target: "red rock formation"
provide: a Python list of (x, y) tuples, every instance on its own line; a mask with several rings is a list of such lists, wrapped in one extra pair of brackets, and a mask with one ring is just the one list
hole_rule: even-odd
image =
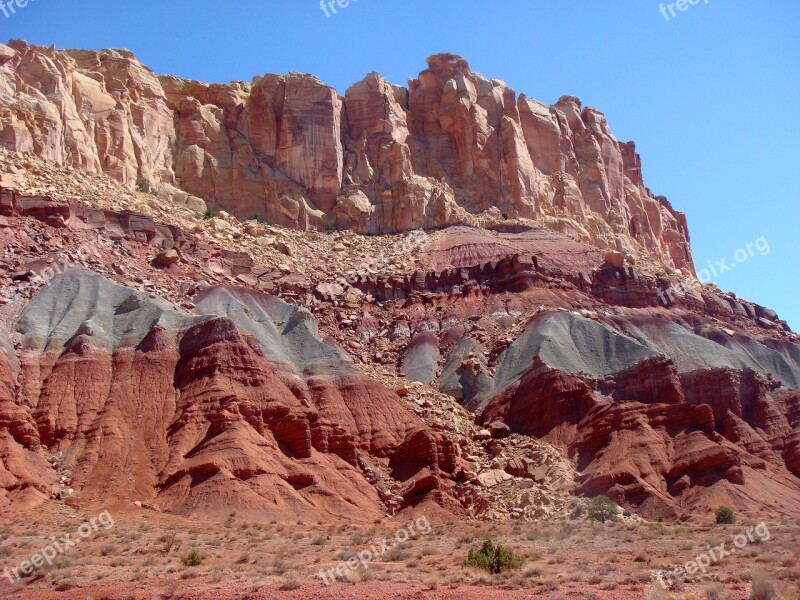
[(656, 356), (645, 360), (613, 376), (603, 391), (618, 401), (625, 402), (632, 402), (670, 404), (683, 402), (684, 398), (681, 386), (681, 379), (672, 360), (662, 356)]
[(593, 412), (579, 427), (579, 433), (570, 447), (582, 472), (578, 491), (589, 494), (605, 493), (638, 506), (637, 511), (649, 516), (696, 516), (704, 520), (720, 504), (727, 504), (744, 514), (756, 514), (753, 509), (757, 504), (759, 514), (786, 515), (791, 510), (784, 501), (800, 493), (800, 483), (780, 461), (767, 462), (715, 432), (711, 407), (706, 404), (691, 406), (685, 404), (645, 406), (634, 404), (605, 406)]
[(4, 334), (0, 330), (0, 507), (6, 508), (12, 501), (18, 506), (35, 504), (41, 501), (51, 485), (57, 482), (57, 474), (52, 471), (41, 450), (37, 425), (25, 404), (17, 400), (16, 387), (18, 366), (13, 349)]
[[(796, 472), (791, 448), (797, 421), (797, 404), (800, 400), (800, 392), (783, 388), (779, 383), (767, 379), (750, 369), (738, 371), (730, 369), (701, 369), (681, 376), (682, 386), (688, 402), (695, 404), (706, 404), (712, 408), (717, 429), (729, 440), (752, 454), (772, 463), (784, 464), (789, 471)], [(784, 462), (784, 455), (790, 459)]]
[(531, 369), (513, 386), (494, 398), (481, 415), (482, 422), (489, 423), (496, 421), (505, 422), (515, 432), (538, 437), (546, 437), (561, 442), (571, 439), (576, 427), (599, 401), (588, 384), (579, 378), (548, 367), (539, 360), (535, 360)]
[(169, 76), (157, 77), (125, 50), (60, 51), (14, 42), (0, 54), (0, 91), (5, 99), (0, 107), (0, 142), (5, 148), (35, 153), (57, 163), (111, 175), (128, 185), (152, 185), (163, 199), (205, 210), (204, 200), (248, 219), (254, 216), (291, 227), (334, 226), (373, 234), (472, 222), (477, 212), (534, 219), (549, 228), (566, 231), (593, 245), (651, 257), (688, 274), (693, 270), (685, 218), (660, 197), (653, 197), (642, 182), (640, 162), (632, 143), (622, 145), (614, 139), (602, 114), (567, 96), (550, 108), (520, 95), (504, 83), (473, 73), (465, 59), (448, 53), (428, 58), (428, 67), (404, 89), (373, 73), (347, 90), (344, 98), (310, 74), (266, 75), (248, 83), (205, 84)]
[[(24, 341), (19, 392), (14, 390), (8, 358), (15, 355), (7, 349), (0, 356), (0, 448), (6, 469), (0, 481), (6, 496), (25, 485), (46, 493), (54, 477), (39, 468), (41, 458), (24, 467), (23, 459), (40, 445), (63, 452), (73, 486), (86, 504), (112, 498), (143, 501), (173, 512), (227, 514), (232, 509), (261, 518), (317, 515), (369, 519), (384, 513), (379, 494), (360, 469), (362, 456), (391, 467), (398, 485), (425, 477), (435, 481), (428, 489), (445, 490), (438, 482), (456, 469), (457, 447), (443, 435), (430, 430), (390, 390), (353, 370), (336, 351), (314, 339), (310, 315), (263, 294), (231, 288), (205, 290), (199, 302), (218, 314), (227, 310), (235, 319), (245, 304), (254, 312), (259, 307), (275, 321), (261, 334), (249, 320), (238, 322), (222, 317), (192, 317), (172, 311), (164, 313), (146, 297), (84, 273), (56, 277), (29, 306), (18, 323)], [(52, 329), (42, 315), (60, 313), (60, 323)], [(426, 497), (419, 489), (405, 501), (420, 502)], [(309, 362), (301, 367), (293, 362), (295, 354)], [(141, 330), (156, 314), (156, 320), (148, 332)]]
[[(675, 276), (657, 276), (652, 261), (691, 272), (686, 221), (644, 186), (635, 146), (615, 141), (602, 115), (568, 96), (549, 108), (470, 71), (464, 58), (436, 55), (407, 91), (372, 73), (341, 97), (311, 75), (264, 76), (249, 84), (210, 85), (151, 74), (126, 51), (60, 52), (17, 43), (0, 49), (0, 143), (89, 171), (107, 173), (129, 185), (151, 183), (162, 198), (137, 205), (145, 214), (96, 209), (84, 203), (0, 188), (1, 285), (27, 298), (76, 246), (114, 240), (89, 267), (126, 278), (123, 267), (137, 267), (125, 284), (151, 290), (149, 277), (183, 307), (198, 289), (196, 314), (177, 326), (156, 298), (72, 303), (88, 314), (65, 329), (43, 331), (24, 319), (22, 362), (8, 343), (0, 354), (0, 503), (39, 500), (60, 477), (47, 461), (59, 449), (82, 499), (140, 499), (180, 513), (248, 511), (264, 515), (346, 515), (355, 509), (366, 520), (403, 504), (435, 501), (455, 513), (475, 501), (457, 443), (420, 420), (395, 393), (350, 366), (342, 350), (357, 348), (362, 363), (396, 364), (425, 382), (442, 372), (435, 384), (477, 411), (484, 424), (502, 420), (516, 432), (546, 438), (567, 450), (580, 469), (578, 493), (606, 493), (650, 516), (706, 515), (721, 502), (750, 513), (793, 514), (785, 499), (800, 499), (800, 410), (798, 346), (774, 312), (705, 286), (662, 297)], [(308, 267), (308, 275), (211, 242), (203, 234), (222, 225), (239, 241), (238, 223), (214, 219), (185, 231), (159, 220), (168, 200), (204, 211), (204, 199), (249, 218), (256, 215), (293, 228), (327, 225), (373, 233), (464, 223), (432, 234), (420, 246), (411, 269), (368, 269), (346, 279)], [(322, 314), (331, 346), (319, 344), (310, 314), (252, 290), (271, 290)], [(536, 338), (541, 357), (517, 336), (540, 315), (561, 315)], [(282, 336), (306, 335), (297, 347), (262, 326), (269, 321)], [(243, 288), (207, 288), (206, 282), (242, 284)], [(64, 308), (52, 297), (47, 313), (61, 315)], [(293, 251), (286, 236), (278, 262)], [(530, 221), (501, 222), (501, 212)], [(145, 305), (147, 320), (128, 322)], [(451, 474), (461, 472), (459, 489), (452, 489)], [(543, 356), (567, 372), (538, 362)]]
[[(749, 370), (704, 369), (679, 376), (671, 360), (661, 357), (652, 357), (602, 382), (588, 381), (542, 365), (538, 358), (530, 370), (514, 385), (494, 398), (480, 416), (483, 423), (501, 419), (518, 433), (546, 438), (565, 447), (576, 462), (580, 475), (575, 493), (590, 495), (606, 494), (637, 509), (637, 513), (650, 517), (684, 517), (709, 515), (719, 503), (726, 502), (747, 515), (756, 503), (763, 514), (788, 515), (784, 499), (800, 494), (800, 482), (797, 478), (797, 429), (800, 394), (795, 390), (776, 391), (781, 386)], [(602, 393), (617, 399), (603, 398)]]

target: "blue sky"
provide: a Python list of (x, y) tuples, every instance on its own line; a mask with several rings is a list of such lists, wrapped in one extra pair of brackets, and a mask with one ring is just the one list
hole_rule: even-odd
[(796, 113), (800, 91), (800, 1), (701, 0), (666, 20), (656, 0), (505, 0), (492, 2), (436, 0), (352, 0), (349, 6), (326, 18), (317, 0), (123, 2), (32, 0), (8, 19), (0, 12), (0, 39), (16, 39), (63, 48), (127, 47), (155, 71), (208, 81), (249, 80), (258, 73), (310, 72), (342, 91), (371, 71), (378, 71), (395, 83), (404, 83), (424, 68), (427, 55), (448, 51), (466, 56), (474, 70), (505, 81), (517, 91), (551, 104), (567, 93), (604, 112), (618, 140), (635, 140), (642, 159), (646, 184), (687, 214), (698, 269), (725, 258), (730, 265), (736, 251), (765, 237), (771, 251), (762, 257), (761, 251), (715, 279), (721, 288), (774, 308), (799, 331), (800, 197), (796, 180), (800, 171), (800, 121)]

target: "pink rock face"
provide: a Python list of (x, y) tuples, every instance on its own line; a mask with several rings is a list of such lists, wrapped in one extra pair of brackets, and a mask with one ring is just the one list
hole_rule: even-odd
[(464, 58), (446, 53), (428, 58), (428, 67), (405, 88), (393, 85), (374, 72), (348, 89), (344, 98), (310, 74), (256, 76), (252, 83), (207, 84), (154, 74), (125, 50), (59, 51), (15, 42), (0, 53), (0, 144), (9, 149), (32, 152), (55, 162), (113, 176), (130, 186), (147, 181), (157, 189), (172, 185), (199, 199), (248, 219), (254, 216), (293, 228), (332, 226), (367, 233), (384, 233), (472, 222), (479, 212), (533, 219), (603, 249), (649, 256), (670, 267), (693, 272), (686, 220), (664, 198), (653, 196), (642, 182), (640, 159), (633, 143), (619, 143), (612, 135), (603, 114), (566, 95), (550, 107), (518, 94), (504, 83), (472, 72)]
[(35, 153), (52, 161), (92, 172), (104, 172), (131, 186), (138, 181), (170, 181), (172, 177), (175, 135), (172, 112), (167, 106), (162, 88), (154, 74), (136, 60), (129, 51), (109, 50), (101, 52), (77, 51), (59, 52), (18, 42), (11, 45), (15, 53), (0, 66), (0, 90), (9, 99), (0, 109), (0, 142), (7, 148)]
[(458, 203), (472, 213), (482, 212), (494, 206), (512, 216), (535, 217), (538, 213), (537, 177), (523, 138), (513, 90), (498, 80), (491, 81), (471, 72), (466, 60), (454, 55), (437, 55), (428, 60), (429, 68), (409, 84), (409, 120), (413, 140), (411, 147), (415, 169), (422, 175), (445, 179), (453, 189)]

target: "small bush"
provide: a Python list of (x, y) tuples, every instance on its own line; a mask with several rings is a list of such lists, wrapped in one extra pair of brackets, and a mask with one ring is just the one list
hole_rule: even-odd
[(297, 576), (293, 574), (288, 574), (283, 580), (279, 588), (282, 591), (291, 591), (296, 590), (302, 587), (303, 583)]
[(512, 549), (499, 544), (495, 545), (491, 540), (486, 540), (479, 550), (470, 550), (465, 566), (471, 566), (486, 570), (493, 574), (496, 574), (506, 570), (516, 570), (520, 568), (524, 561), (523, 557), (514, 553)]
[(423, 582), (425, 586), (428, 590), (433, 591), (437, 590), (440, 582), (437, 575), (433, 574), (426, 577)]
[(188, 554), (184, 555), (181, 559), (183, 565), (189, 567), (196, 567), (201, 565), (204, 559), (204, 557), (196, 550), (191, 550)]
[(613, 520), (617, 518), (618, 514), (617, 510), (619, 506), (606, 496), (596, 496), (590, 503), (588, 510), (588, 518), (593, 521), (604, 523), (608, 520)]
[(219, 215), (219, 211), (216, 208), (212, 207), (208, 207), (205, 212), (204, 215), (205, 218), (208, 219), (217, 217)]
[(736, 524), (736, 518), (733, 509), (725, 506), (720, 506), (716, 512), (716, 524)]
[(779, 600), (780, 597), (774, 586), (769, 582), (765, 572), (760, 570), (755, 570), (752, 574), (752, 582), (748, 600)]
[(349, 547), (342, 547), (335, 555), (336, 558), (341, 561), (345, 561), (345, 562), (356, 555), (356, 551)]
[(390, 549), (384, 554), (383, 559), (385, 562), (392, 563), (403, 562), (409, 559), (409, 551), (401, 547), (395, 547)]

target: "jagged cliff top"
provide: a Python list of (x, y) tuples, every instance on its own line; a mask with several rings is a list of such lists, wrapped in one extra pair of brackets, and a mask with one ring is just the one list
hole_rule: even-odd
[(452, 54), (437, 54), (428, 58), (428, 68), (403, 89), (372, 73), (341, 95), (311, 74), (257, 76), (252, 83), (209, 84), (153, 74), (127, 50), (64, 51), (13, 41), (1, 53), (0, 91), (8, 100), (1, 121), (6, 149), (34, 152), (57, 163), (110, 175), (129, 187), (147, 184), (164, 198), (203, 211), (208, 204), (245, 219), (253, 217), (292, 228), (340, 229), (369, 234), (440, 228), (456, 224), (472, 225), (501, 220), (551, 229), (604, 251), (619, 251), (640, 265), (660, 265), (690, 275), (694, 273), (685, 217), (643, 185), (639, 158), (632, 143), (621, 144), (613, 137), (602, 113), (582, 106), (578, 99), (567, 95), (549, 107), (518, 94), (504, 83), (472, 72), (465, 58)]

